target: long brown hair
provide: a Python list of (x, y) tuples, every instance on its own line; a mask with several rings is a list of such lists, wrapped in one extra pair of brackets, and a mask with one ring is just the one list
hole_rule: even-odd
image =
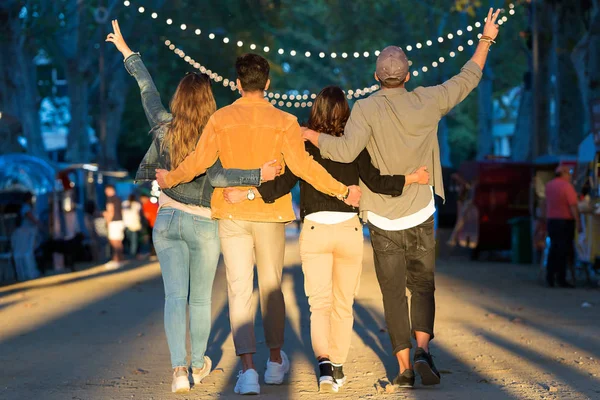
[(168, 149), (170, 157), (171, 169), (176, 168), (194, 149), (210, 117), (216, 110), (216, 103), (211, 89), (210, 80), (208, 76), (195, 73), (191, 73), (182, 78), (170, 103), (170, 109), (173, 117), (168, 126), (168, 130), (162, 144), (163, 148)]
[(344, 132), (344, 128), (350, 115), (350, 109), (345, 95), (342, 89), (336, 86), (326, 86), (317, 96), (311, 109), (307, 127), (318, 132), (325, 133), (334, 136), (342, 136)]

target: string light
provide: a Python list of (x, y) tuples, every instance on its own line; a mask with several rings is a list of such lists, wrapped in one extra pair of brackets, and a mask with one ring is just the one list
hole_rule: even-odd
[(151, 15), (152, 18), (155, 19), (159, 16), (158, 15), (156, 12), (153, 12)]
[[(206, 75), (215, 82), (220, 83), (225, 87), (229, 86), (232, 91), (238, 90), (234, 80), (228, 79), (209, 69), (187, 55), (170, 40), (165, 40), (164, 44), (178, 56), (194, 68)], [(265, 92), (265, 96), (274, 101), (281, 99), (277, 104), (283, 107), (284, 106), (298, 108), (302, 107), (302, 103), (304, 103), (304, 107), (312, 107), (312, 101), (301, 102), (301, 100), (315, 99), (317, 95), (306, 90), (300, 91), (294, 91), (303, 93), (293, 94), (270, 92)], [(371, 85), (373, 86), (348, 91), (348, 93), (354, 93), (354, 97), (358, 98), (378, 90), (379, 85)]]
[[(265, 97), (271, 99), (272, 104), (276, 103), (281, 107), (285, 106), (289, 108), (293, 107), (297, 108), (312, 107), (312, 101), (305, 102), (300, 100), (316, 99), (317, 93), (311, 93), (307, 90), (291, 90), (292, 94), (271, 92), (265, 92)], [(196, 69), (210, 77), (214, 82), (221, 83), (225, 87), (229, 86), (232, 91), (236, 91), (237, 87), (234, 80), (227, 79), (215, 72), (208, 69), (187, 55), (170, 40), (165, 40), (165, 45), (178, 56)], [(380, 89), (379, 85), (371, 85), (373, 86), (352, 90), (348, 90), (345, 96), (349, 99), (363, 97)], [(429, 66), (424, 66), (412, 70), (412, 76), (417, 77), (422, 74), (430, 71)], [(442, 56), (438, 60), (431, 63), (431, 68), (436, 68), (447, 60)], [(461, 52), (466, 49), (460, 44), (456, 51)], [(448, 53), (451, 58), (456, 57), (457, 53), (452, 51)], [(470, 39), (467, 45), (472, 46), (476, 43)], [(297, 51), (291, 50), (290, 55), (295, 56)], [(355, 52), (354, 57), (359, 58), (361, 53)], [(363, 52), (364, 57), (369, 57), (368, 52)], [(325, 53), (321, 52), (318, 56), (325, 57)], [(244, 42), (238, 41), (238, 46), (242, 46)], [(280, 49), (277, 51), (281, 54), (285, 49)], [(380, 53), (377, 49), (373, 54), (377, 55)], [(268, 46), (265, 46), (264, 51), (269, 51)], [(214, 37), (214, 33), (208, 36)], [(413, 62), (409, 60), (409, 66)], [(335, 54), (333, 58), (337, 57), (337, 54), (331, 53)], [(277, 101), (280, 97), (282, 101)], [(480, 38), (482, 34), (477, 35)]]
[[(303, 106), (300, 100), (316, 99), (317, 93), (311, 93), (307, 90), (292, 90), (299, 94), (294, 94), (271, 92), (265, 92), (265, 98), (272, 99), (271, 103), (282, 107), (295, 108), (299, 108)], [(238, 90), (234, 80), (227, 79), (215, 72), (207, 68), (185, 54), (183, 50), (177, 48), (173, 42), (169, 40), (165, 40), (165, 45), (177, 55), (196, 69), (210, 77), (215, 82), (222, 82), (224, 87), (229, 86), (232, 91)], [(370, 94), (380, 89), (379, 85), (376, 84), (369, 87), (348, 90), (345, 94), (348, 99), (356, 99)], [(412, 71), (413, 77), (418, 77), (430, 71), (429, 67), (425, 65)], [(442, 56), (438, 60), (431, 63), (431, 68), (437, 68), (447, 60)], [(450, 51), (449, 55), (452, 59), (457, 55), (455, 51)], [(309, 101), (305, 103), (305, 107), (311, 107), (313, 102)], [(464, 47), (461, 45), (457, 47), (457, 51), (464, 51)], [(471, 40), (470, 47), (475, 43)], [(412, 65), (412, 61), (409, 61), (409, 65)], [(282, 100), (277, 102), (278, 98)]]
[[(438, 43), (443, 43), (446, 38), (450, 40), (463, 35), (463, 29), (458, 29), (454, 32), (451, 32), (444, 35), (440, 35), (437, 39)], [(380, 55), (379, 51), (364, 51), (362, 52), (357, 51), (351, 53), (355, 58), (359, 58), (361, 54), (365, 57), (369, 57), (372, 55), (376, 56)], [(343, 59), (349, 59), (349, 53), (329, 52), (329, 57), (336, 58), (341, 54)], [(417, 49), (421, 49), (424, 47), (422, 43), (417, 43), (413, 46), (409, 45), (405, 46), (406, 51), (412, 51), (414, 46)], [(509, 3), (509, 15), (515, 15), (515, 3)], [(301, 51), (300, 53), (305, 55), (305, 57), (309, 58), (318, 54), (314, 54), (309, 51)], [(507, 22), (507, 16), (504, 16), (496, 22), (500, 25)], [(270, 50), (269, 46), (261, 46), (262, 50), (267, 54)], [(435, 40), (428, 40), (424, 43), (428, 46), (432, 46)], [(122, 3), (127, 7), (131, 6), (131, 1), (126, 0)], [(244, 43), (241, 41), (233, 41), (233, 43), (237, 43), (239, 47), (243, 47)], [(483, 25), (478, 21), (474, 23), (475, 28), (479, 28)], [(279, 49), (278, 54), (283, 55), (287, 52), (285, 49)], [(290, 50), (289, 55), (293, 57), (297, 54), (295, 50)], [(474, 27), (470, 25), (465, 28), (469, 32), (473, 31)], [(253, 51), (259, 47), (255, 44), (251, 44), (250, 47)], [(318, 55), (321, 58), (325, 58), (327, 55), (321, 51)], [(137, 10), (141, 13), (145, 12), (145, 8), (142, 6)], [(213, 33), (209, 34), (209, 39), (213, 39), (217, 36)], [(173, 23), (172, 19), (168, 19), (166, 22), (169, 26)], [(157, 14), (153, 13), (152, 18), (157, 19)], [(224, 43), (229, 43), (230, 41), (224, 41)], [(182, 27), (187, 25), (181, 24)], [(238, 44), (242, 42), (242, 46)]]
[(196, 35), (200, 35), (201, 34), (201, 30), (200, 29), (196, 29), (195, 32)]

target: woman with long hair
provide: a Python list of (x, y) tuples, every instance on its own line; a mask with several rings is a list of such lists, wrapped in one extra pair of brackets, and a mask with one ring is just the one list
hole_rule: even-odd
[[(190, 386), (186, 347), (186, 310), (189, 305), (189, 325), (191, 340), (191, 370), (193, 383), (197, 384), (211, 372), (211, 361), (205, 354), (211, 326), (211, 292), (220, 253), (220, 244), (217, 232), (217, 222), (211, 219), (210, 202), (214, 186), (258, 186), (260, 182), (272, 179), (281, 169), (267, 162), (260, 170), (226, 170), (218, 163), (202, 175), (190, 182), (161, 192), (159, 199), (160, 207), (153, 231), (153, 239), (161, 269), (165, 291), (165, 328), (173, 370), (172, 392), (189, 392)], [(152, 79), (139, 54), (131, 51), (122, 37), (117, 21), (112, 21), (114, 33), (109, 34), (106, 41), (112, 42), (123, 55), (126, 69), (136, 80), (140, 88), (143, 107), (152, 129), (153, 141), (136, 174), (136, 181), (154, 180), (156, 168), (174, 169), (193, 151), (207, 122), (217, 108), (208, 77), (197, 73), (188, 74), (182, 78), (170, 103), (170, 113), (165, 109)]]
[[(349, 351), (353, 322), (352, 306), (359, 284), (362, 269), (363, 249), (363, 229), (358, 217), (358, 210), (335, 198), (322, 194), (304, 181), (300, 181), (301, 214), (304, 224), (300, 236), (300, 249), (305, 282), (305, 290), (309, 302), (311, 314), (311, 341), (320, 371), (319, 390), (323, 392), (338, 392), (346, 380), (342, 369)], [(340, 163), (322, 158), (318, 149), (306, 141), (306, 149), (333, 177), (346, 185), (357, 185), (360, 179), (374, 192), (394, 196), (401, 195), (405, 185), (416, 183), (427, 184), (430, 178), (424, 166), (411, 175), (383, 176), (377, 168), (373, 166), (367, 150), (363, 150), (356, 160), (349, 164)], [(341, 136), (350, 114), (350, 109), (344, 93), (338, 86), (328, 86), (319, 93), (310, 112), (308, 127), (316, 131), (335, 136)], [(288, 168), (284, 174), (254, 190), (256, 196), (268, 203), (290, 192), (299, 179)], [(225, 196), (229, 202), (245, 201), (247, 192), (232, 188), (226, 189)]]

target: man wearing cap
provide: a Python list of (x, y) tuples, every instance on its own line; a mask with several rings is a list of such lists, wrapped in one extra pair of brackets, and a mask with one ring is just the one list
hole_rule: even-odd
[[(427, 165), (431, 175), (431, 186), (424, 185), (407, 187), (399, 198), (372, 193), (361, 181), (362, 198), (360, 202), (361, 218), (368, 222), (374, 254), (376, 274), (382, 291), (386, 320), (394, 354), (399, 362), (400, 374), (394, 380), (394, 384), (401, 387), (413, 387), (415, 378), (410, 360), (411, 336), (415, 337), (418, 347), (414, 356), (414, 367), (426, 386), (440, 383), (440, 375), (434, 365), (429, 352), (429, 342), (433, 337), (435, 306), (434, 293), (435, 247), (433, 215), (435, 211), (434, 193), (444, 199), (444, 191), (437, 133), (439, 120), (464, 99), (479, 83), (489, 50), (498, 33), (497, 19), (500, 12), (490, 9), (480, 42), (471, 60), (465, 64), (460, 73), (441, 85), (432, 87), (420, 87), (409, 93), (404, 87), (410, 78), (408, 58), (399, 47), (389, 46), (382, 51), (377, 59), (375, 77), (383, 88), (369, 97), (355, 103), (343, 136), (320, 135), (316, 132), (308, 130), (304, 132), (304, 137), (320, 148), (322, 156), (339, 162), (352, 162), (366, 146), (375, 166), (384, 174), (404, 174), (412, 172), (414, 165)], [(407, 287), (412, 292), (410, 322), (405, 291)]]
[(569, 166), (563, 165), (556, 168), (556, 177), (546, 185), (546, 214), (548, 235), (551, 241), (547, 265), (547, 282), (550, 287), (554, 287), (556, 283), (559, 287), (572, 288), (573, 286), (566, 281), (566, 269), (569, 257), (574, 255), (574, 248), (575, 230), (581, 232), (581, 227), (579, 215), (577, 194), (572, 184), (572, 171)]

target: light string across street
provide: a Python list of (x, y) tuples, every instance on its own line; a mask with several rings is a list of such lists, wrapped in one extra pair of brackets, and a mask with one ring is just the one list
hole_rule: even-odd
[[(294, 89), (281, 93), (269, 91), (265, 91), (265, 97), (274, 105), (290, 108), (292, 107), (299, 108), (312, 107), (312, 101), (316, 98), (317, 94), (308, 90), (301, 90)], [(212, 80), (217, 83), (221, 83), (224, 87), (228, 87), (233, 91), (238, 90), (234, 79), (225, 78), (220, 74), (208, 68), (195, 60), (178, 47), (170, 40), (165, 40), (165, 44), (168, 48), (194, 68), (205, 74)], [(375, 84), (371, 86), (344, 91), (348, 99), (357, 99), (372, 93), (380, 89), (379, 85)], [(429, 65), (425, 65), (412, 69), (412, 76), (417, 77), (438, 67), (447, 60), (443, 55)], [(466, 47), (462, 45), (457, 46), (455, 50), (449, 52), (448, 56), (452, 58), (456, 57), (458, 53), (462, 52), (468, 47), (473, 47), (476, 42), (472, 39), (468, 39)], [(515, 6), (511, 2), (509, 13), (511, 16), (515, 14)], [(501, 25), (508, 21), (508, 17), (505, 16), (497, 22)], [(405, 46), (404, 50), (409, 51), (413, 50), (412, 46)], [(143, 13), (146, 11), (143, 7), (139, 7), (138, 12)], [(473, 27), (469, 26), (465, 29), (469, 32), (473, 32)], [(131, 1), (125, 0), (125, 6), (131, 6)], [(478, 28), (482, 25), (479, 21), (473, 25)], [(156, 13), (152, 13), (152, 18), (156, 19), (159, 15)], [(419, 49), (424, 46), (420, 43), (414, 46)], [(448, 38), (452, 39), (453, 35), (448, 33)], [(477, 36), (478, 39), (482, 37), (481, 32)], [(182, 30), (186, 29), (185, 25), (182, 25)], [(460, 34), (461, 37), (464, 33), (459, 30)], [(429, 46), (431, 41), (425, 43)], [(412, 61), (409, 61), (409, 65), (412, 65)], [(444, 42), (442, 37), (439, 41)]]
[[(326, 51), (315, 52), (292, 49), (279, 48), (276, 52), (280, 55), (288, 55), (292, 57), (301, 56), (308, 58), (314, 57), (335, 59), (339, 58), (344, 59), (376, 57), (380, 54), (380, 50), (362, 51)], [(403, 47), (406, 52), (418, 51), (426, 47), (430, 47), (437, 43), (442, 43), (447, 40), (451, 40), (462, 37), (465, 33), (472, 32), (475, 28), (479, 28), (483, 25), (477, 21), (474, 25), (470, 25), (463, 29), (459, 29), (454, 32), (439, 36), (435, 39), (428, 40)], [(270, 53), (275, 50), (268, 47), (233, 39), (227, 36), (223, 36), (221, 40), (225, 44), (240, 47), (248, 47), (251, 51), (261, 50), (265, 53)], [(179, 26), (182, 31), (193, 30), (198, 37), (203, 34), (202, 28), (194, 28), (189, 24), (182, 23)], [(135, 8), (131, 0), (124, 0), (124, 6)], [(514, 4), (509, 4), (509, 15), (515, 15)], [(497, 21), (500, 26), (507, 21), (508, 17), (504, 16)], [(163, 21), (169, 26), (174, 24), (173, 18), (168, 18)], [(217, 40), (217, 35), (214, 33), (209, 33), (207, 37), (211, 40)], [(139, 6), (137, 10), (142, 14), (148, 12), (144, 6)], [(154, 20), (159, 18), (158, 13), (153, 12), (149, 14)]]

